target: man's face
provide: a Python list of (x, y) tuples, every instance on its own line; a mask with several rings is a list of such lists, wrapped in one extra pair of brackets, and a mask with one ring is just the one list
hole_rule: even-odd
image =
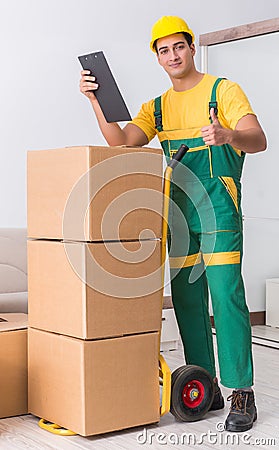
[(159, 64), (162, 66), (171, 78), (175, 78), (177, 79), (182, 78), (188, 75), (194, 67), (193, 57), (195, 53), (195, 47), (193, 43), (189, 46), (182, 33), (178, 33), (162, 38), (158, 39), (157, 44), (157, 55)]

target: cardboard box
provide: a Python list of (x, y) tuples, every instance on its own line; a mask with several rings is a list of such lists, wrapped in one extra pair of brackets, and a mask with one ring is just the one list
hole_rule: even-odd
[(28, 396), (29, 412), (77, 433), (86, 436), (138, 426), (159, 421), (159, 389), (158, 366), (158, 333), (150, 333), (103, 340), (87, 341), (29, 328), (29, 371)]
[(136, 147), (99, 147), (85, 146), (52, 150), (34, 151), (28, 151), (28, 237), (35, 238), (64, 239), (84, 241), (107, 240), (128, 240), (161, 237), (162, 191), (162, 149), (156, 149)]
[(0, 313), (0, 365), (1, 369), (0, 374), (0, 418), (9, 417), (23, 414), (27, 414), (27, 325), (27, 315), (22, 313), (18, 314), (14, 313)]
[(162, 280), (161, 266), (161, 250), (160, 241), (156, 240), (129, 242), (90, 243), (45, 241), (36, 240), (28, 242), (28, 285), (29, 323), (31, 327), (63, 334), (84, 339), (94, 339), (153, 331), (159, 331), (161, 324)]

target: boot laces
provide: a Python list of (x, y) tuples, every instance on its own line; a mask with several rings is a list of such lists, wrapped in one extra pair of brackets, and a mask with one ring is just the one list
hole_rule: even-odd
[(240, 411), (244, 410), (245, 404), (246, 395), (241, 392), (234, 392), (229, 396), (227, 398), (228, 401), (232, 400), (231, 401), (231, 410)]

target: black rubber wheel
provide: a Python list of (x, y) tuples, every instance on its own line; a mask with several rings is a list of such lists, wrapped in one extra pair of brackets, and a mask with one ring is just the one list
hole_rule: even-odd
[(204, 369), (198, 366), (190, 365), (182, 366), (175, 370), (172, 375), (171, 392), (171, 403), (170, 412), (179, 420), (189, 422), (197, 421), (203, 418), (209, 409), (212, 403), (214, 395), (214, 384), (211, 375)]

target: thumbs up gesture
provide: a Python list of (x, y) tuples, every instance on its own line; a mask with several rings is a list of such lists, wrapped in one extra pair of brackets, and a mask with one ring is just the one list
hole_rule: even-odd
[(206, 126), (201, 129), (202, 137), (206, 145), (215, 145), (217, 146), (222, 145), (229, 142), (229, 138), (231, 130), (222, 127), (216, 115), (215, 116), (214, 108), (210, 108), (210, 114), (212, 121), (211, 125)]

